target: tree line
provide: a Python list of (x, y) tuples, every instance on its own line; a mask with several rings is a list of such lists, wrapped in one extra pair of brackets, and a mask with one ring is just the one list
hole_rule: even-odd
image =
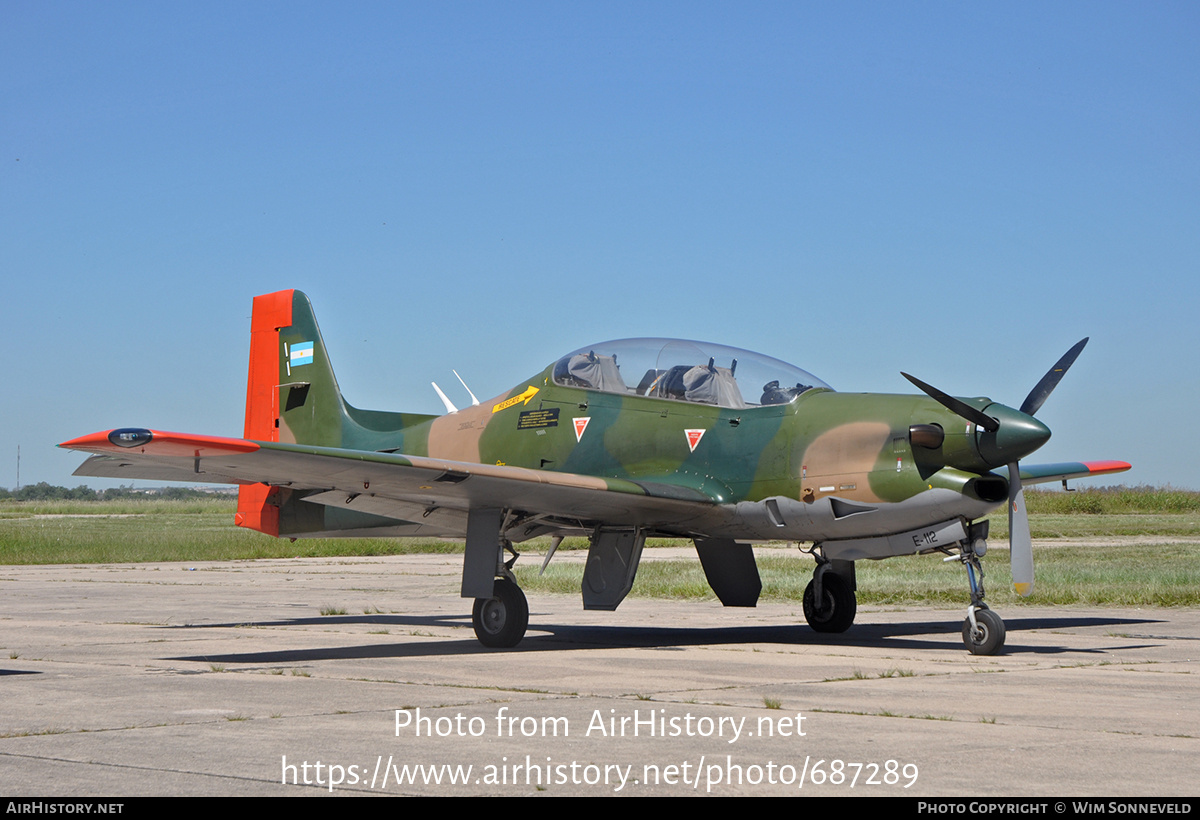
[(159, 488), (153, 491), (141, 490), (130, 487), (120, 487), (97, 490), (85, 485), (69, 488), (44, 482), (40, 482), (36, 484), (27, 485), (15, 490), (0, 487), (0, 500), (29, 501), (64, 500), (93, 501), (105, 501), (137, 499), (188, 500), (210, 498), (214, 495), (211, 491), (185, 487), (171, 487)]

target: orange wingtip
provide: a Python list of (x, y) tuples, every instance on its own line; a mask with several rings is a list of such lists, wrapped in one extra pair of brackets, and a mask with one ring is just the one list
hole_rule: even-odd
[(153, 455), (185, 457), (192, 458), (245, 453), (256, 451), (260, 445), (241, 439), (176, 433), (150, 430), (143, 428), (120, 428), (92, 434), (61, 443), (60, 447), (96, 453), (143, 453)]
[(1100, 474), (1120, 472), (1126, 471), (1131, 469), (1132, 465), (1126, 462), (1111, 460), (1109, 461), (1091, 461), (1083, 463), (1092, 474)]

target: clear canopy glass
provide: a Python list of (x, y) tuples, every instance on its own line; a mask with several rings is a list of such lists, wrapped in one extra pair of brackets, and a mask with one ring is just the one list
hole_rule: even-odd
[(613, 393), (637, 395), (734, 408), (744, 408), (788, 403), (805, 391), (816, 388), (831, 389), (828, 385), (805, 370), (768, 356), (724, 345), (687, 340), (659, 338), (638, 338), (604, 342), (580, 348), (557, 361), (553, 373), (554, 383)]

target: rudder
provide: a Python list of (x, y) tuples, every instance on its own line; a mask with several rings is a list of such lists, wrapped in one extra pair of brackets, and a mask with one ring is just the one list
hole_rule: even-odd
[[(255, 297), (253, 303), (244, 436), (247, 440), (296, 443), (335, 447), (342, 446), (347, 411), (339, 391), (308, 297), (298, 290), (284, 290)], [(273, 535), (279, 535), (278, 489), (257, 483), (239, 488), (237, 524)]]

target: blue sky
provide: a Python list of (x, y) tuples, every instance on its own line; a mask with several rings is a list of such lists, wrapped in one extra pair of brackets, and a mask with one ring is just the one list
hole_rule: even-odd
[(911, 392), (902, 369), (957, 395), (984, 395), (1017, 406), (1045, 370), (1081, 336), (1093, 341), (1039, 415), (1056, 433), (1032, 461), (1123, 458), (1136, 466), (1118, 481), (1200, 488), (1195, 444), (1180, 426), (1200, 403), (1197, 260), (1200, 238), (1200, 7), (1190, 3), (264, 3), (9, 2), (0, 9), (0, 312), (6, 337), (0, 449), (0, 486), (15, 486), (18, 444), (22, 482), (80, 483), (69, 475), (82, 456), (53, 448), (58, 441), (119, 425), (240, 436), (251, 297), (290, 286), (310, 294), (346, 398), (361, 407), (441, 412), (431, 381), (464, 401), (451, 367), (482, 397), (502, 392), (573, 347), (624, 336), (687, 336), (755, 349), (804, 367), (842, 391)]

